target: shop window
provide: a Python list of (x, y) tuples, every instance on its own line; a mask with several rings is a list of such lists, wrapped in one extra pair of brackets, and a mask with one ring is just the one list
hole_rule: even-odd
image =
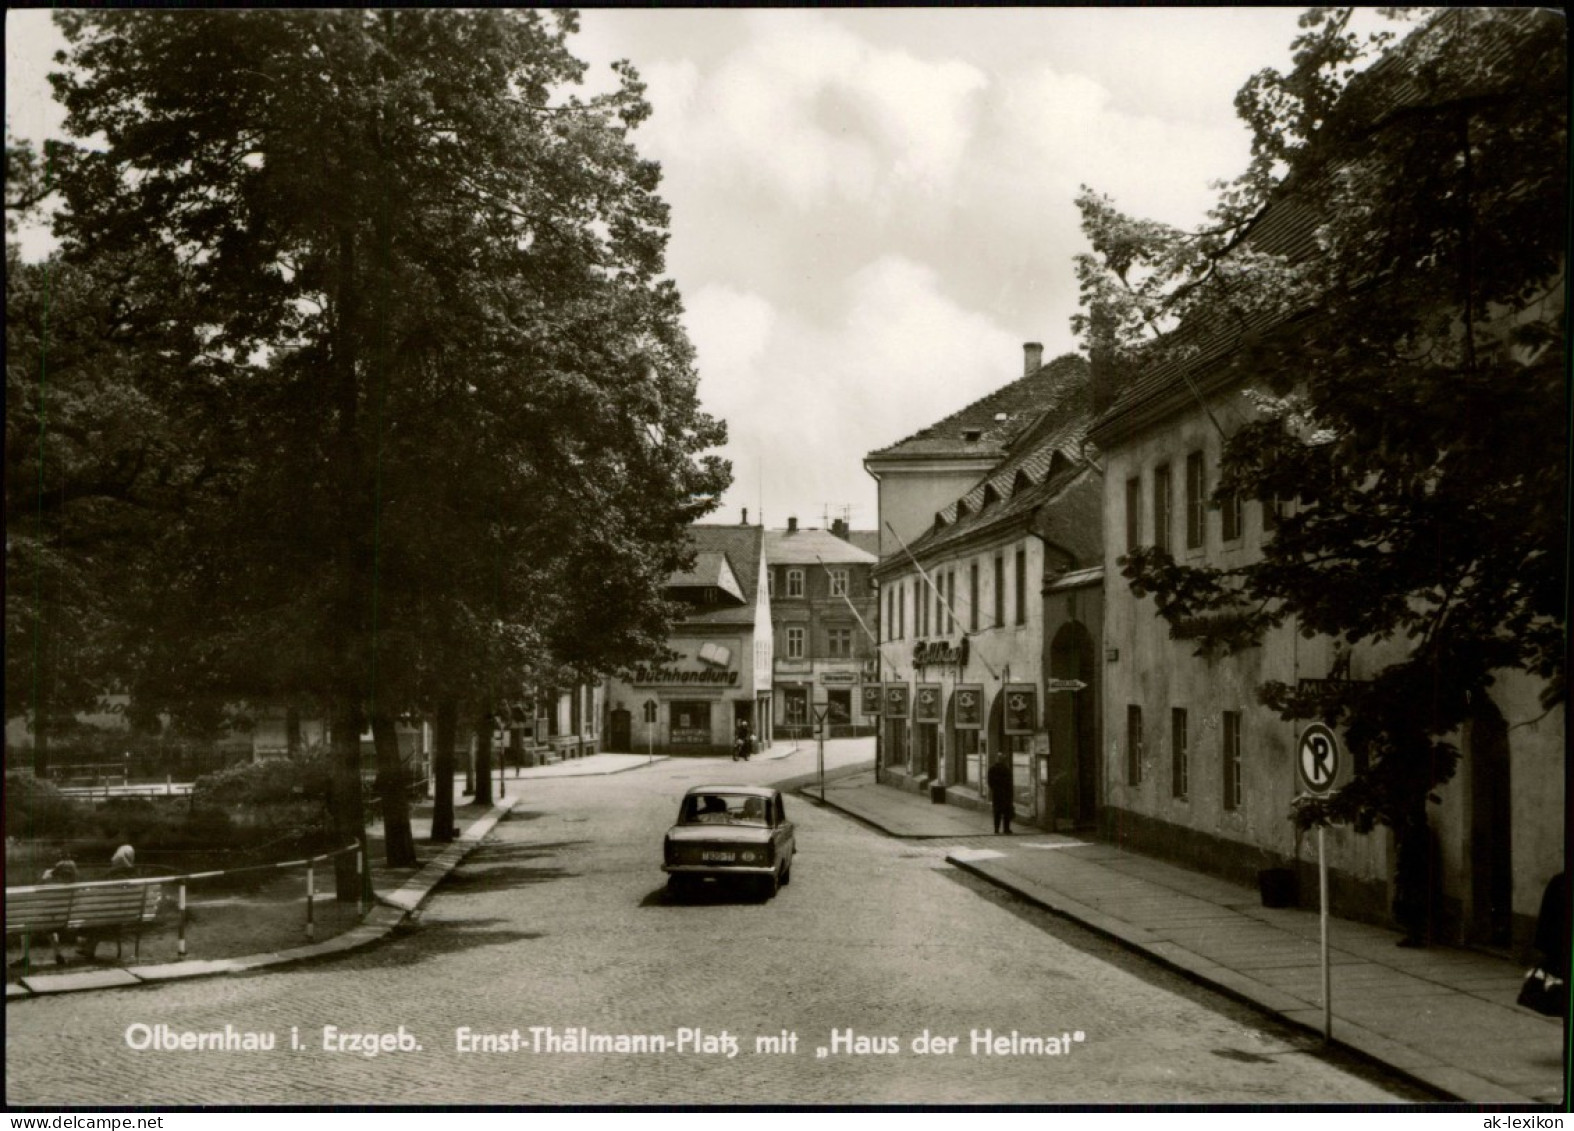
[(1243, 802), (1241, 755), (1241, 713), (1232, 711), (1224, 711), (1222, 720), (1223, 764), (1223, 805), (1226, 810), (1237, 810)]
[(674, 746), (711, 746), (711, 703), (704, 701), (673, 701), (670, 706), (671, 741)]
[(848, 725), (851, 721), (851, 691), (844, 689), (831, 689), (827, 691), (828, 723), (832, 725)]
[(785, 723), (789, 726), (807, 726), (809, 719), (808, 696), (808, 689), (801, 688), (789, 688), (784, 690)]

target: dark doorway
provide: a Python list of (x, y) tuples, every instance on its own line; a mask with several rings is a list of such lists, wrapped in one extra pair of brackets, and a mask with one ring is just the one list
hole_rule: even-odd
[(1470, 722), (1471, 804), (1470, 808), (1472, 897), (1470, 929), (1474, 940), (1492, 945), (1509, 945), (1512, 940), (1512, 869), (1511, 865), (1512, 819), (1510, 768), (1507, 725), (1496, 705), (1483, 697)]
[(1059, 691), (1046, 695), (1051, 755), (1051, 796), (1056, 818), (1068, 818), (1075, 828), (1095, 825), (1097, 818), (1099, 774), (1096, 723), (1098, 714), (1093, 673), (1093, 642), (1084, 624), (1070, 621), (1057, 631), (1050, 648), (1049, 674), (1052, 679), (1074, 679), (1089, 685), (1080, 691)]
[(631, 712), (625, 709), (614, 709), (610, 714), (609, 737), (610, 750), (622, 752), (628, 752), (632, 750), (631, 720)]

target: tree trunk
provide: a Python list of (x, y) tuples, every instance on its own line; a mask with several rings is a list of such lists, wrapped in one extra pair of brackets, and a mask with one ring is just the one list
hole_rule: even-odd
[(436, 843), (444, 843), (454, 840), (457, 834), (454, 818), (454, 767), (458, 709), (457, 701), (446, 697), (438, 705), (435, 724), (434, 777), (434, 804), (430, 840)]
[(399, 746), (394, 717), (381, 713), (373, 715), (371, 722), (377, 761), (377, 779), (385, 842), (385, 861), (389, 867), (415, 867), (419, 862), (412, 833), (408, 793), (408, 778)]
[(474, 799), (476, 803), (488, 806), (493, 805), (493, 787), (491, 777), (491, 756), (493, 721), (491, 715), (483, 713), (477, 723), (476, 751), (474, 772), (475, 780), (475, 790)]
[[(352, 844), (364, 847), (366, 836), (364, 827), (360, 754), (361, 721), (359, 708), (352, 699), (341, 699), (334, 709), (331, 740), (332, 766), (330, 805), (337, 849)], [(345, 853), (335, 857), (335, 889), (337, 901), (348, 902), (370, 897), (370, 876), (363, 873), (358, 880), (355, 854)]]

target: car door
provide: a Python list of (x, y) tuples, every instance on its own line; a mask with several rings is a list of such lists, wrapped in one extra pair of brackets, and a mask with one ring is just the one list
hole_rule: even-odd
[(791, 855), (795, 850), (795, 830), (793, 824), (786, 818), (783, 796), (778, 793), (773, 800), (773, 823), (774, 827), (773, 838), (776, 842), (777, 859), (791, 859)]

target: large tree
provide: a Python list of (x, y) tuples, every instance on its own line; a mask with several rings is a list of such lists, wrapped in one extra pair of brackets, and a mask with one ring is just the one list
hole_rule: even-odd
[(1360, 769), (1352, 784), (1298, 810), (1300, 821), (1352, 820), (1359, 830), (1388, 824), (1398, 836), (1401, 920), (1418, 913), (1427, 797), (1453, 774), (1458, 755), (1451, 739), (1506, 669), (1543, 678), (1546, 708), (1563, 702), (1568, 428), (1564, 310), (1568, 191), (1565, 26), (1549, 11), (1482, 9), (1421, 13), (1421, 25), (1403, 40), (1355, 33), (1350, 9), (1316, 9), (1303, 16), (1289, 72), (1261, 71), (1241, 91), (1236, 106), (1253, 131), (1253, 163), (1222, 195), (1207, 224), (1192, 232), (1129, 217), (1091, 190), (1080, 201), (1093, 252), (1079, 261), (1088, 345), (1118, 376), (1166, 366), (1200, 377), (1226, 365), (1258, 392), (1255, 416), (1227, 437), (1214, 503), (1237, 497), (1294, 501), (1256, 561), (1232, 568), (1182, 566), (1161, 550), (1141, 549), (1124, 559), (1125, 577), (1173, 623), (1185, 620), (1204, 654), (1230, 653), (1284, 623), (1350, 644), (1405, 640), (1404, 655), (1363, 684), (1331, 685), (1314, 694), (1274, 682), (1260, 694), (1287, 718), (1322, 718), (1343, 727)]
[[(628, 134), (649, 111), (636, 75), (622, 66), (615, 91), (585, 99), (572, 91), (584, 69), (567, 48), (576, 17), (564, 12), (383, 10), (328, 12), (63, 12), (57, 17), (72, 45), (54, 82), (73, 136), (97, 139), (61, 163), (65, 205), (57, 224), (68, 257), (153, 244), (177, 260), (185, 319), (204, 351), (166, 391), (189, 424), (191, 445), (226, 470), (171, 530), (160, 551), (171, 595), (141, 690), (150, 699), (208, 696), (316, 704), (328, 714), (335, 756), (334, 809), (342, 836), (361, 839), (360, 730), (410, 710), (482, 712), (526, 676), (559, 606), (581, 600), (598, 580), (564, 567), (583, 530), (599, 543), (597, 502), (641, 520), (621, 533), (636, 555), (660, 564), (681, 558), (684, 526), (714, 505), (728, 473), (706, 450), (724, 437), (700, 409), (676, 291), (661, 278), (667, 219), (655, 165), (638, 157)], [(633, 595), (632, 624), (661, 601), (655, 591)]]

